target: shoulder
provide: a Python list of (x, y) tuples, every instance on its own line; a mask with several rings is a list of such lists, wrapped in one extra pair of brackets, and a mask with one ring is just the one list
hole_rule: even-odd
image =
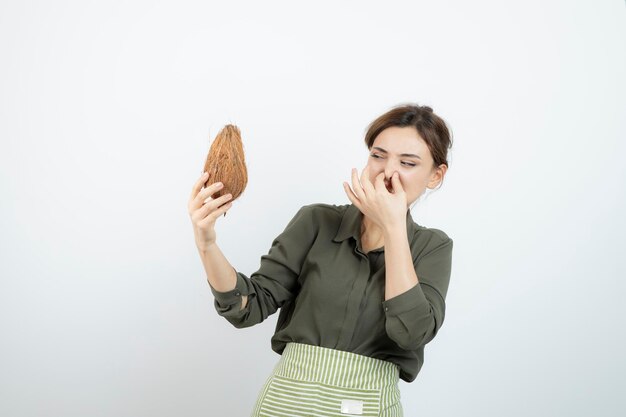
[(297, 213), (304, 213), (309, 216), (319, 221), (327, 221), (331, 222), (336, 221), (341, 221), (346, 210), (350, 206), (347, 204), (343, 205), (339, 205), (323, 203), (314, 203), (302, 206)]
[(338, 205), (322, 203), (312, 203), (300, 207), (288, 224), (286, 228), (299, 228), (314, 229), (318, 231), (322, 228), (335, 228), (341, 223), (344, 213), (349, 205)]
[(442, 230), (437, 228), (431, 228), (422, 226), (418, 226), (418, 229), (415, 236), (419, 235), (418, 237), (422, 239), (426, 239), (433, 240), (437, 241), (441, 243), (448, 241), (452, 241), (452, 238), (448, 236), (448, 234)]
[(438, 228), (422, 226), (417, 224), (411, 242), (411, 251), (414, 256), (418, 256), (421, 254), (425, 254), (441, 248), (446, 248), (451, 251), (453, 244), (453, 239), (444, 231)]

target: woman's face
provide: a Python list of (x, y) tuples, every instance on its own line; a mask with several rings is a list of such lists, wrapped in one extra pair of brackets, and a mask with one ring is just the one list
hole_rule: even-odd
[[(376, 138), (369, 152), (368, 162), (370, 173), (370, 181), (374, 183), (376, 176), (383, 172), (385, 184), (389, 192), (392, 192), (391, 179), (393, 173), (397, 171), (403, 188), (407, 196), (407, 208), (420, 197), (426, 188), (433, 188), (437, 186), (445, 174), (447, 168), (444, 163), (437, 169), (433, 167), (433, 159), (428, 147), (415, 128), (411, 127), (394, 127), (383, 130)], [(415, 156), (401, 155), (402, 154), (410, 154)]]

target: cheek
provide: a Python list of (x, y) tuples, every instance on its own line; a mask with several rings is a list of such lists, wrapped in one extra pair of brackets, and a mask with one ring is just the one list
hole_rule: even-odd
[(400, 174), (399, 177), (400, 182), (405, 191), (414, 191), (418, 189), (421, 185), (421, 179), (417, 177), (419, 176), (408, 174)]

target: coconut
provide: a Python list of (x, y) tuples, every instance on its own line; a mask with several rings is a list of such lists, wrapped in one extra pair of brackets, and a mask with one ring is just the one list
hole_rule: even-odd
[(204, 172), (208, 172), (208, 178), (204, 184), (204, 188), (216, 182), (223, 182), (223, 187), (215, 192), (212, 196), (213, 200), (221, 196), (230, 193), (232, 197), (229, 202), (236, 200), (243, 192), (247, 184), (247, 170), (245, 162), (241, 133), (238, 127), (229, 123), (217, 134), (208, 152), (204, 168)]

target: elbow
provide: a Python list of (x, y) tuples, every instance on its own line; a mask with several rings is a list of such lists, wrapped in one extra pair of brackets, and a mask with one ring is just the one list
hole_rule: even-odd
[(250, 316), (250, 312), (242, 309), (231, 315), (224, 316), (228, 322), (238, 329), (247, 328), (259, 323), (261, 321), (255, 319)]
[(253, 326), (259, 322), (259, 319), (255, 320), (255, 316), (251, 314), (251, 310), (247, 304), (244, 306), (240, 303), (228, 305), (224, 307), (219, 305), (219, 303), (215, 302), (215, 308), (219, 316), (220, 316), (227, 320), (230, 324), (239, 329)]
[(427, 337), (427, 333), (413, 334), (409, 332), (397, 332), (399, 331), (392, 332), (388, 332), (389, 337), (402, 349), (410, 351), (418, 349), (419, 347), (423, 345), (424, 341)]
[(277, 310), (273, 304), (267, 305), (259, 300), (256, 293), (252, 293), (247, 295), (242, 295), (235, 303), (225, 306), (221, 306), (216, 300), (214, 304), (218, 314), (226, 319), (230, 324), (239, 329), (251, 327), (264, 321), (270, 315)]
[(253, 323), (245, 320), (232, 319), (227, 319), (235, 328), (240, 329), (241, 329), (253, 326), (253, 325), (257, 323)]
[(386, 325), (386, 331), (390, 339), (391, 339), (402, 349), (411, 351), (415, 350), (431, 341), (435, 336), (438, 329), (436, 325), (436, 321), (433, 318), (427, 322), (422, 322), (412, 326), (408, 326), (398, 318), (395, 320), (387, 320)]

